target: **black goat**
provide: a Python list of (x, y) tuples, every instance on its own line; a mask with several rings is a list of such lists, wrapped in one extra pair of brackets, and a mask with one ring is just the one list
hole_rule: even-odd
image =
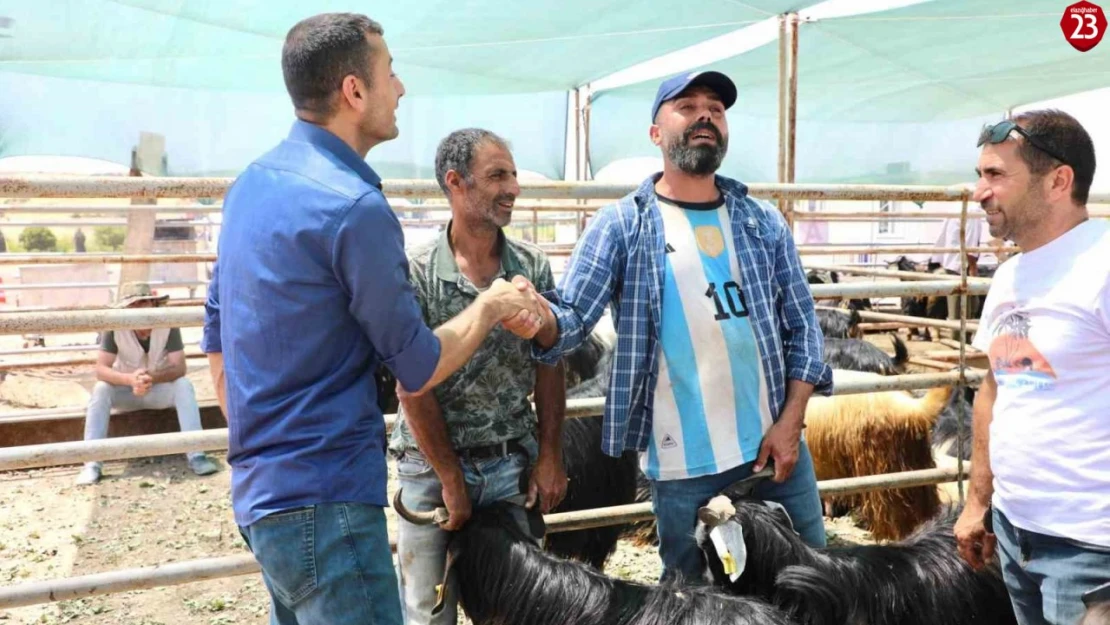
[[(942, 320), (947, 319), (947, 298), (943, 296), (902, 296), (901, 301), (901, 309), (903, 315)], [(945, 276), (945, 271), (938, 264), (922, 264), (916, 263), (904, 256), (900, 256), (894, 261), (887, 263), (887, 270), (922, 273), (926, 272)], [(910, 327), (909, 334), (911, 341), (915, 337), (928, 341), (932, 341), (932, 334), (930, 328), (926, 327), (922, 328)]]
[[(976, 573), (958, 554), (953, 528), (958, 515), (953, 509), (921, 526), (916, 533), (903, 541), (881, 545), (811, 549), (797, 536), (785, 511), (747, 497), (720, 496), (700, 511), (695, 536), (708, 562), (708, 577), (716, 584), (742, 596), (754, 596), (774, 602), (805, 625), (845, 625), (850, 624), (885, 625), (1009, 625), (1017, 622), (997, 562)], [(736, 558), (740, 575), (732, 581), (710, 536), (717, 527), (723, 536), (742, 527), (742, 538), (728, 543), (727, 552)]]
[[(628, 504), (636, 501), (637, 491), (638, 460), (634, 452), (626, 452), (619, 458), (609, 456), (601, 451), (602, 416), (566, 419), (563, 426), (563, 462), (569, 480), (565, 499), (551, 512), (566, 512)], [(607, 526), (578, 531), (553, 534), (547, 542), (546, 550), (564, 558), (585, 562), (600, 570), (611, 555), (624, 528), (620, 526)]]
[[(973, 421), (972, 414), (975, 392), (974, 388), (966, 387), (964, 393), (953, 392), (946, 405), (934, 424), (931, 434), (932, 445), (952, 457), (957, 457), (957, 446), (956, 442), (958, 431), (962, 449), (963, 460), (971, 460), (972, 432)], [(960, 407), (961, 403), (963, 412), (962, 421), (960, 417)], [(958, 422), (961, 426), (957, 427)]]
[[(567, 492), (562, 502), (551, 512), (566, 512), (629, 504), (636, 501), (638, 463), (634, 452), (627, 452), (619, 458), (610, 457), (601, 450), (602, 416), (566, 419), (563, 426), (562, 441), (564, 467), (568, 478)], [(608, 386), (612, 349), (596, 331), (580, 347), (565, 358), (568, 398), (604, 397)], [(548, 542), (547, 550), (561, 557), (581, 561), (600, 569), (615, 550), (621, 533), (625, 528), (621, 526), (607, 526), (554, 535)], [(396, 383), (391, 373), (383, 366), (375, 377), (379, 391), (379, 404), (384, 413), (397, 412)]]
[[(839, 283), (839, 275), (837, 271), (810, 269), (806, 274), (808, 284), (826, 284)], [(843, 298), (837, 297), (821, 298), (819, 300), (825, 300), (834, 301), (843, 305), (848, 309), (853, 311), (866, 310), (872, 310), (870, 299), (864, 298), (855, 298), (849, 299), (845, 305)]]
[(876, 373), (883, 375), (894, 375), (903, 371), (908, 358), (908, 352), (904, 343), (897, 335), (891, 334), (895, 353), (894, 358), (874, 345), (862, 339), (843, 339), (829, 338), (824, 340), (824, 362), (833, 368)]
[[(787, 625), (790, 621), (782, 611), (760, 600), (733, 596), (712, 587), (671, 584), (649, 585), (611, 578), (582, 563), (565, 560), (539, 550), (536, 539), (544, 533), (542, 517), (505, 501), (489, 507), (476, 510), (466, 525), (449, 538), (447, 575), (453, 575), (458, 587), (459, 602), (467, 616), (476, 625)], [(394, 504), (399, 514), (413, 522), (421, 521), (403, 509), (396, 497)], [(527, 514), (532, 536), (524, 532), (518, 519), (520, 514)]]
[(861, 317), (858, 310), (837, 310), (817, 309), (816, 314), (819, 325), (825, 338), (837, 338), (841, 339), (854, 338), (862, 338), (862, 332), (859, 328)]

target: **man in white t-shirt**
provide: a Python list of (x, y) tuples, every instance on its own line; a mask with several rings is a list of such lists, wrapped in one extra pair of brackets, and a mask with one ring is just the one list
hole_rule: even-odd
[(990, 561), (995, 550), (1020, 624), (1074, 625), (1083, 614), (1082, 594), (1110, 580), (1110, 294), (1110, 224), (1088, 218), (1086, 203), (1095, 168), (1094, 144), (1082, 126), (1066, 113), (1052, 110), (1028, 112), (984, 130), (975, 198), (984, 208), (991, 236), (1014, 241), (1024, 251), (997, 268), (973, 346), (989, 354), (991, 366), (975, 401), (971, 481), (967, 503), (954, 530), (962, 556), (976, 569)]

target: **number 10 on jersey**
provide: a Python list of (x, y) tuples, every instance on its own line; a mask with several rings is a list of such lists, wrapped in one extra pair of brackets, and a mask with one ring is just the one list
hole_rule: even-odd
[(739, 285), (734, 281), (729, 281), (721, 285), (719, 291), (716, 283), (711, 282), (704, 296), (713, 300), (716, 310), (715, 319), (719, 321), (735, 318), (747, 317), (749, 314), (744, 295)]

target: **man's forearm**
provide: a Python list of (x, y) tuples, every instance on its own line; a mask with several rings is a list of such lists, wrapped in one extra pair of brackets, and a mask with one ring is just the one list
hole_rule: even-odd
[(815, 386), (810, 383), (795, 379), (788, 379), (785, 402), (781, 415), (781, 419), (790, 424), (801, 428), (804, 423), (805, 411), (809, 400), (813, 393)]
[(222, 352), (213, 352), (207, 354), (213, 384), (221, 410), (226, 419), (229, 417), (226, 401), (226, 384), (222, 356)]
[(476, 302), (469, 306), (461, 313), (434, 330), (434, 334), (440, 340), (440, 355), (433, 374), (421, 389), (412, 392), (416, 394), (425, 394), (456, 371), (469, 360), (498, 321), (491, 306), (486, 305), (480, 297)]
[(150, 372), (153, 384), (158, 384), (172, 382), (186, 375), (187, 371), (187, 367), (183, 359), (182, 363), (169, 365), (158, 370)]
[(459, 459), (452, 446), (440, 405), (433, 392), (420, 395), (406, 395), (402, 393), (399, 398), (404, 411), (406, 421), (420, 450), (437, 475), (444, 486), (453, 487), (463, 485), (464, 480)]
[(546, 350), (550, 349), (557, 343), (559, 336), (558, 321), (548, 305), (541, 309), (543, 317), (543, 324), (540, 330), (533, 339), (540, 348)]
[(562, 430), (566, 409), (566, 388), (564, 366), (561, 362), (555, 366), (537, 365), (535, 397), (539, 431), (539, 447), (541, 456), (549, 455), (562, 461)]
[(98, 365), (96, 369), (96, 376), (97, 380), (115, 386), (131, 386), (132, 382), (130, 375), (116, 370), (109, 366)]

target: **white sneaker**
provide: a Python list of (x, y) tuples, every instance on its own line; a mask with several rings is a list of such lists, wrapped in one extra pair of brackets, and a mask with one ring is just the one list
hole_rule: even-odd
[(102, 467), (100, 462), (89, 462), (84, 465), (77, 478), (76, 485), (89, 485), (97, 483), (101, 477), (101, 471)]

